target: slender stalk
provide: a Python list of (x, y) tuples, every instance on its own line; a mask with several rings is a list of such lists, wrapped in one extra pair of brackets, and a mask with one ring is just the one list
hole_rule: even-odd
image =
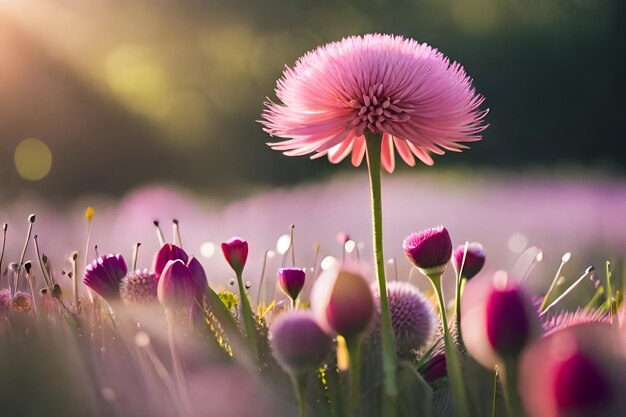
[(261, 270), (261, 274), (259, 282), (259, 288), (257, 293), (256, 302), (257, 307), (260, 303), (261, 293), (262, 295), (264, 284), (264, 276), (265, 278), (267, 264), (268, 254), (269, 251), (266, 251), (263, 260), (263, 262)]
[(299, 412), (299, 417), (306, 417), (306, 409), (305, 392), (306, 378), (306, 374), (291, 374), (291, 379), (294, 390), (298, 404)]
[(503, 383), (505, 391), (505, 401), (508, 417), (518, 417), (521, 407), (517, 391), (517, 364), (516, 360), (509, 360), (504, 363), (504, 372), (499, 376), (504, 379)]
[(496, 417), (496, 406), (497, 390), (498, 370), (498, 366), (496, 365), (494, 369), (493, 389), (492, 396), (492, 417)]
[(3, 272), (2, 267), (4, 257), (6, 242), (6, 237), (7, 233), (8, 225), (9, 224), (5, 223), (3, 225), (3, 233), (2, 246), (0, 254), (0, 276), (1, 278)]
[(250, 345), (250, 351), (253, 358), (254, 362), (258, 364), (259, 359), (257, 339), (256, 336), (256, 329), (249, 300), (244, 285), (241, 271), (236, 271), (237, 280), (240, 294), (241, 311), (245, 333)]
[(459, 359), (455, 345), (449, 330), (445, 305), (441, 284), (441, 275), (432, 275), (428, 277), (437, 295), (440, 308), (440, 312), (444, 334), (444, 339), (446, 362), (448, 376), (452, 393), (454, 414), (458, 417), (465, 417), (469, 416), (467, 394), (465, 390), (461, 368)]
[(562, 269), (569, 260), (569, 256), (566, 256), (570, 253), (566, 253), (562, 258), (562, 261), (559, 266), (548, 290), (545, 294), (542, 300), (539, 310), (541, 312), (544, 310), (559, 280)]
[(457, 278), (457, 284), (455, 298), (455, 310), (456, 318), (455, 323), (458, 340), (461, 350), (465, 352), (465, 346), (463, 340), (462, 334), (461, 319), (461, 303), (462, 295), (467, 279), (459, 275)]
[(384, 392), (383, 411), (383, 416), (395, 416), (398, 391), (396, 377), (396, 364), (397, 360), (386, 286), (385, 273), (385, 266), (383, 250), (382, 209), (381, 186), (381, 138), (375, 135), (366, 134), (367, 158), (370, 183), (372, 211), (373, 237), (374, 255), (380, 293), (382, 360)]
[(348, 415), (350, 417), (359, 417), (359, 413), (361, 377), (361, 344), (362, 337), (359, 335), (356, 336), (346, 338), (349, 356), (349, 374)]

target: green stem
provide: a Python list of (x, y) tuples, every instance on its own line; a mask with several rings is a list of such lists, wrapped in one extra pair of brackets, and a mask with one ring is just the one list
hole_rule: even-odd
[(371, 195), (374, 255), (380, 294), (381, 320), (380, 324), (381, 328), (382, 360), (384, 392), (383, 411), (383, 417), (396, 417), (396, 404), (398, 392), (396, 378), (396, 354), (385, 278), (385, 267), (383, 251), (381, 180), (381, 136), (366, 134), (367, 156)]
[(361, 335), (353, 337), (350, 337), (346, 339), (347, 346), (349, 354), (349, 387), (348, 404), (349, 408), (348, 417), (355, 417), (359, 416), (360, 393), (361, 373)]
[(306, 417), (305, 387), (306, 383), (306, 373), (302, 374), (291, 374), (291, 379), (295, 394), (297, 399), (299, 410), (299, 417)]
[(458, 341), (461, 351), (465, 351), (465, 348), (462, 335), (461, 320), (461, 301), (462, 295), (467, 279), (459, 275), (457, 279), (457, 284), (455, 298), (455, 310), (456, 318), (455, 323)]
[(492, 417), (496, 417), (496, 409), (497, 389), (498, 373), (498, 369), (497, 364), (494, 369), (493, 389), (492, 396)]
[(444, 335), (445, 352), (448, 377), (452, 393), (454, 413), (458, 417), (469, 417), (467, 394), (465, 390), (460, 363), (456, 347), (450, 333), (447, 320), (447, 316), (443, 294), (441, 287), (441, 275), (436, 276), (432, 275), (429, 278), (438, 298)]
[(259, 360), (257, 339), (256, 338), (256, 328), (251, 308), (244, 285), (241, 272), (236, 272), (240, 295), (241, 311), (245, 333), (250, 345), (251, 354), (255, 363), (258, 364)]
[(517, 364), (516, 360), (507, 360), (504, 365), (504, 369), (501, 375), (501, 379), (503, 375), (504, 379), (503, 383), (505, 391), (505, 401), (508, 417), (518, 417), (521, 407), (517, 391)]

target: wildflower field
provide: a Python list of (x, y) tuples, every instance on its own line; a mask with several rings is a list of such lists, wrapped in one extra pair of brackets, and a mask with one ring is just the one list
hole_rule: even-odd
[[(88, 193), (59, 190), (59, 197), (44, 189), (54, 153), (38, 138), (23, 139), (14, 150), (15, 169), (23, 181), (41, 181), (42, 187), (0, 199), (0, 416), (216, 416), (553, 417), (626, 416), (626, 305), (622, 302), (626, 279), (626, 183), (619, 174), (572, 168), (560, 172), (507, 170), (438, 165), (453, 155), (458, 161), (489, 139), (491, 114), (501, 112), (464, 65), (429, 43), (394, 31), (372, 30), (322, 42), (280, 65), (274, 88), (257, 97), (255, 127), (267, 145), (262, 152), (316, 167), (339, 164), (353, 169), (290, 186), (269, 185), (252, 189), (225, 174), (231, 164), (247, 173), (249, 156), (212, 153), (213, 161), (224, 157), (224, 174), (211, 177), (224, 193), (213, 195), (177, 185), (176, 174), (193, 171), (194, 148), (180, 145), (189, 155), (189, 166), (163, 167), (148, 185), (111, 195), (101, 190), (134, 175), (96, 150), (76, 157), (93, 159), (96, 182)], [(156, 86), (164, 75), (147, 67), (113, 86)], [(188, 100), (180, 109), (185, 128), (207, 133)], [(129, 147), (117, 149), (141, 169), (152, 169)], [(275, 166), (261, 163), (256, 169), (274, 173)]]

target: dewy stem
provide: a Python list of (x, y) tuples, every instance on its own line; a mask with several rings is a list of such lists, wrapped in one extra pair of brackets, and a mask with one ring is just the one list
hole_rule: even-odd
[(396, 354), (385, 278), (385, 267), (383, 251), (382, 214), (381, 187), (381, 139), (380, 135), (369, 134), (365, 133), (366, 140), (368, 168), (370, 183), (372, 210), (373, 238), (374, 256), (380, 293), (382, 360), (384, 393), (383, 400), (383, 415), (387, 417), (395, 417), (396, 411), (396, 403), (398, 392), (396, 378)]
[(452, 394), (454, 415), (458, 417), (469, 417), (467, 393), (464, 386), (460, 363), (456, 347), (450, 333), (448, 325), (445, 303), (441, 286), (441, 275), (430, 275), (428, 277), (437, 295), (440, 308), (441, 317), (444, 334), (445, 354), (448, 377)]
[(258, 346), (256, 336), (256, 328), (250, 304), (245, 289), (243, 282), (242, 273), (241, 271), (236, 271), (237, 279), (240, 295), (241, 311), (245, 332), (250, 345), (250, 350), (255, 364), (258, 364), (259, 359), (258, 350)]

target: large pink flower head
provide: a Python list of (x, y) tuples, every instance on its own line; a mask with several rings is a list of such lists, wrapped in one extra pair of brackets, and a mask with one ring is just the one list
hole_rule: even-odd
[(286, 141), (268, 144), (288, 156), (313, 154), (312, 158), (328, 155), (329, 161), (336, 164), (352, 153), (352, 162), (356, 167), (362, 162), (366, 149), (364, 133), (382, 135), (381, 164), (391, 173), (395, 165), (394, 146), (403, 160), (410, 166), (415, 166), (415, 156), (429, 166), (434, 163), (429, 153), (442, 154), (446, 150), (459, 152), (468, 147), (460, 143), (481, 140), (479, 133), (485, 129), (483, 118), (487, 111), (478, 110), (484, 99), (471, 85), (471, 81), (460, 64), (452, 62), (440, 52), (426, 44), (394, 35), (369, 34), (362, 36), (354, 36), (322, 46), (300, 58), (294, 68), (286, 68), (282, 77), (277, 83), (276, 94), (283, 104), (268, 102), (263, 113), (264, 130), (272, 135), (291, 139)]

